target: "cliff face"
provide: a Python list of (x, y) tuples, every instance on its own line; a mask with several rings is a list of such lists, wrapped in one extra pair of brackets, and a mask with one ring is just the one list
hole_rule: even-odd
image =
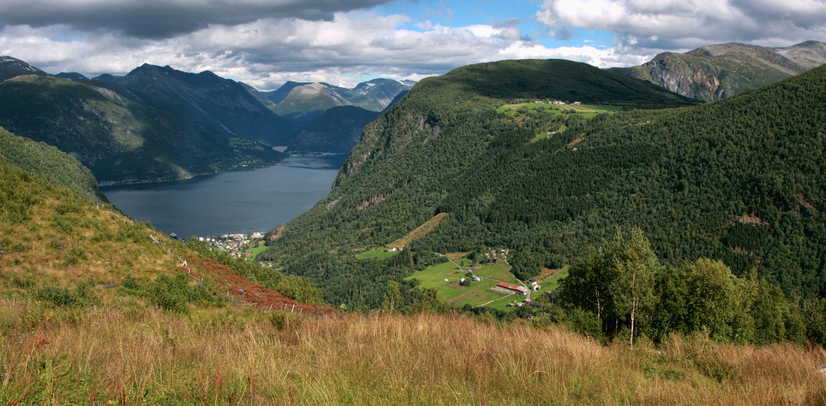
[(808, 41), (791, 47), (781, 48), (768, 48), (750, 45), (731, 43), (701, 47), (684, 54), (676, 53), (662, 53), (643, 65), (629, 68), (613, 68), (611, 71), (651, 82), (679, 94), (699, 100), (711, 101), (732, 96), (743, 91), (768, 85), (826, 63), (826, 44), (815, 41)]

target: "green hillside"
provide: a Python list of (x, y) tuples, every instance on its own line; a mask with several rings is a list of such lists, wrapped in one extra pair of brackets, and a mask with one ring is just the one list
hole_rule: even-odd
[[(328, 301), (343, 301), (349, 305), (375, 307), (380, 305), (389, 279), (400, 279), (405, 275), (430, 263), (431, 251), (447, 250), (447, 243), (438, 247), (431, 243), (422, 251), (406, 252), (382, 263), (360, 263), (350, 254), (366, 247), (385, 245), (402, 237), (432, 218), (443, 200), (450, 196), (461, 176), (496, 166), (489, 155), (501, 160), (508, 151), (520, 154), (539, 129), (568, 125), (571, 135), (591, 127), (578, 115), (545, 115), (535, 118), (515, 120), (495, 110), (501, 106), (521, 100), (572, 100), (592, 104), (604, 103), (629, 108), (659, 105), (671, 107), (693, 105), (695, 101), (667, 92), (655, 85), (602, 71), (579, 62), (554, 61), (510, 61), (460, 68), (443, 77), (429, 78), (416, 85), (403, 100), (366, 127), (360, 144), (356, 146), (341, 172), (330, 195), (311, 210), (289, 224), (286, 233), (258, 258), (281, 261), (285, 272), (307, 276), (323, 290)], [(491, 241), (484, 232), (466, 235), (454, 235), (456, 241), (475, 241), (470, 248), (475, 249)], [(504, 187), (508, 178), (518, 174), (501, 172), (488, 179), (492, 187)], [(451, 221), (436, 229), (452, 234), (459, 222)], [(508, 96), (501, 99), (490, 97), (497, 94)], [(550, 144), (537, 142), (536, 147)]]
[(72, 157), (49, 145), (12, 134), (0, 127), (0, 154), (7, 164), (21, 168), (30, 173), (42, 176), (55, 185), (70, 189), (88, 201), (98, 203), (108, 203), (107, 199), (98, 188), (96, 180), (89, 170)]
[[(322, 304), (319, 292), (302, 277), (287, 277), (276, 271), (250, 264), (210, 250), (208, 246), (194, 241), (188, 244), (167, 238), (146, 223), (135, 222), (119, 213), (108, 204), (93, 204), (66, 188), (56, 186), (39, 176), (34, 176), (19, 168), (10, 166), (0, 156), (0, 292), (3, 298), (30, 301), (31, 311), (44, 313), (54, 306), (71, 308), (97, 305), (126, 307), (140, 309), (152, 306), (175, 313), (184, 313), (222, 307), (241, 302), (260, 307), (297, 304), (308, 312), (321, 311), (315, 305)], [(42, 170), (62, 167), (64, 158), (51, 147), (44, 148), (29, 140), (25, 143), (31, 150), (44, 149), (48, 154), (17, 155), (13, 158), (24, 167), (33, 166), (27, 158), (45, 159), (36, 163)], [(238, 289), (249, 292), (252, 298), (239, 293)]]
[(27, 75), (15, 77), (0, 83), (0, 125), (17, 135), (44, 142), (72, 155), (92, 171), (99, 182), (126, 182), (176, 179), (203, 173), (211, 173), (239, 168), (242, 162), (250, 166), (273, 164), (284, 157), (267, 146), (253, 141), (234, 146), (229, 142), (234, 135), (213, 125), (195, 119), (185, 111), (158, 105), (145, 105), (107, 89), (56, 77)]

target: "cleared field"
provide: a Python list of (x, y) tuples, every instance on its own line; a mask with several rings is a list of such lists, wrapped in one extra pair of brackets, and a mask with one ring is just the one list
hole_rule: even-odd
[(557, 115), (566, 114), (572, 110), (585, 118), (591, 118), (599, 114), (606, 113), (613, 114), (623, 109), (619, 106), (597, 105), (575, 105), (571, 104), (559, 105), (531, 103), (521, 103), (519, 104), (507, 104), (502, 106), (497, 109), (497, 113), (501, 113), (513, 117), (524, 116), (530, 114), (552, 114)]
[(509, 267), (503, 263), (480, 267), (475, 273), (481, 277), (512, 284), (517, 284), (517, 281), (511, 272)]
[(425, 236), (439, 225), (439, 224), (449, 213), (440, 213), (417, 228), (404, 237), (386, 245), (389, 247), (403, 247), (408, 245), (415, 240)]
[(250, 248), (244, 251), (251, 254), (247, 259), (250, 261), (255, 261), (256, 258), (258, 254), (264, 251), (267, 247), (262, 242), (258, 247), (254, 248)]
[(392, 252), (388, 252), (385, 248), (380, 247), (367, 252), (366, 252), (356, 256), (357, 259), (361, 260), (374, 259), (378, 259), (383, 260), (398, 254), (399, 251)]
[(560, 282), (568, 276), (568, 267), (566, 267), (561, 270), (557, 272), (549, 277), (543, 282), (541, 281), (542, 291), (553, 291), (559, 288)]
[[(498, 264), (480, 267), (474, 274), (486, 279), (476, 282), (472, 282), (470, 286), (461, 286), (458, 281), (468, 275), (453, 264), (449, 262), (434, 266), (413, 274), (408, 279), (418, 279), (422, 281), (421, 288), (436, 288), (438, 299), (446, 301), (452, 306), (461, 307), (467, 304), (475, 307), (494, 300), (499, 299), (508, 295), (491, 290), (499, 281), (513, 284), (517, 283), (506, 264)], [(500, 300), (491, 304), (500, 309), (505, 310), (512, 309), (504, 307), (507, 301)], [(472, 261), (464, 258), (454, 261), (463, 267), (471, 265)]]

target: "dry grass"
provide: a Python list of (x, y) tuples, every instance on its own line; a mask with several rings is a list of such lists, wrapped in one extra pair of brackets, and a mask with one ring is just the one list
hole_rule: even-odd
[(409, 245), (413, 241), (421, 238), (425, 236), (436, 228), (448, 213), (440, 213), (412, 231), (407, 235), (387, 245), (387, 247), (404, 247)]
[(214, 309), (182, 319), (151, 308), (127, 307), (121, 310), (47, 310), (26, 302), (0, 299), (0, 360), (3, 370), (0, 392), (0, 404), (188, 404), (257, 404), (307, 405), (328, 404), (463, 404), (486, 405), (561, 404), (826, 404), (826, 380), (814, 367), (826, 361), (823, 350), (809, 351), (789, 345), (761, 347), (719, 345), (700, 339), (673, 339), (665, 348), (629, 350), (625, 345), (604, 346), (557, 327), (541, 329), (522, 323), (500, 325), (493, 320), (423, 314), (407, 316), (352, 316), (338, 320), (282, 317), (248, 310)]

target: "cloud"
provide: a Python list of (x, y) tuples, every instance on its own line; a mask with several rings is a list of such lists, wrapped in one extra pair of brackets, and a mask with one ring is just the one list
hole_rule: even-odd
[(403, 29), (412, 20), (404, 15), (384, 16), (360, 12), (336, 14), (332, 21), (314, 21), (275, 18), (234, 25), (212, 25), (197, 31), (162, 40), (145, 40), (126, 37), (112, 33), (88, 33), (69, 26), (55, 26), (36, 28), (25, 26), (7, 26), (0, 30), (0, 54), (8, 54), (24, 60), (48, 72), (75, 71), (91, 76), (106, 73), (122, 75), (142, 64), (169, 65), (176, 69), (191, 72), (210, 70), (221, 76), (243, 81), (263, 90), (273, 89), (288, 81), (322, 81), (343, 86), (352, 86), (363, 80), (378, 77), (419, 79), (423, 77), (442, 74), (462, 65), (519, 57), (520, 53), (540, 55), (544, 48), (519, 36), (515, 29), (482, 25), (455, 28), (432, 24), (424, 31)]
[(823, 38), (826, 33), (826, 2), (814, 0), (588, 0), (581, 1), (566, 0), (545, 0), (533, 18), (553, 32), (564, 32), (567, 28), (594, 29), (616, 33), (618, 46), (630, 49), (686, 49), (709, 44), (727, 42), (745, 42), (773, 46), (788, 45), (793, 42)]
[(266, 18), (294, 18), (313, 21), (331, 21), (336, 13), (371, 8), (391, 0), (171, 0), (3, 0), (0, 4), (0, 23), (11, 25), (26, 25), (34, 27), (44, 27), (54, 25), (62, 25), (85, 31), (118, 31), (137, 38), (163, 39), (203, 29), (212, 24), (231, 25), (243, 24)]

